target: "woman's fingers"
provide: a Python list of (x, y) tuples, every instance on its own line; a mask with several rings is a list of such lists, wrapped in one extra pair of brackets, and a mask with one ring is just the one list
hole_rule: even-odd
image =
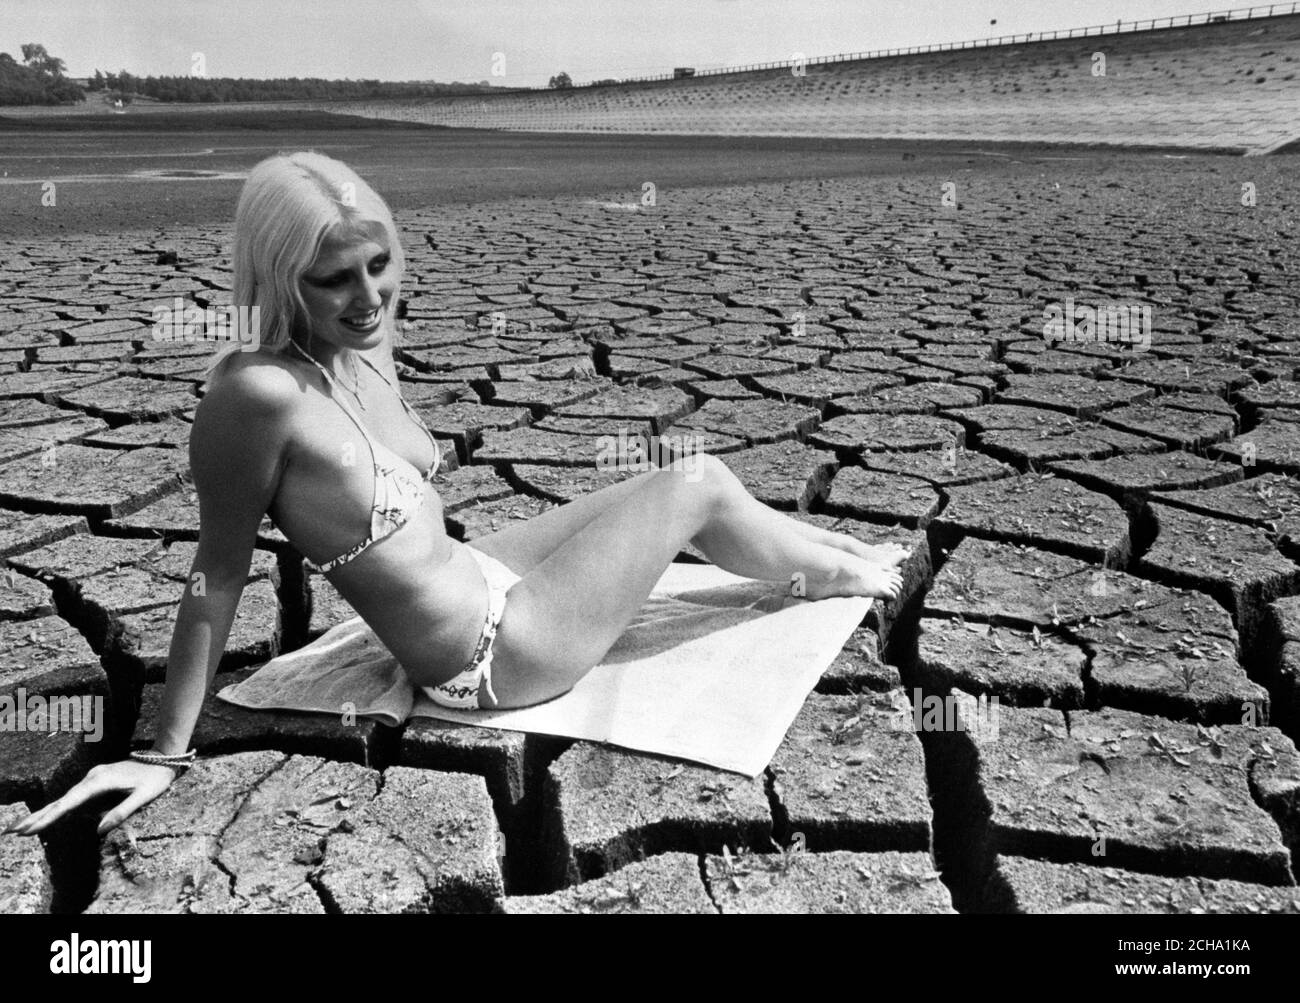
[(97, 828), (97, 834), (101, 836), (115, 828), (136, 811), (156, 798), (162, 792), (146, 788), (139, 788), (104, 816)]
[(97, 772), (97, 768), (91, 770), (86, 777), (62, 796), (11, 827), (7, 832), (19, 835), (34, 835), (42, 831), (69, 811), (73, 810), (91, 799), (112, 789), (109, 785), (102, 780), (102, 774)]

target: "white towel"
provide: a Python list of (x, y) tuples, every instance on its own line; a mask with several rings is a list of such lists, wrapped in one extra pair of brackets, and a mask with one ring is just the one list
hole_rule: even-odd
[(496, 711), (444, 709), (416, 690), (385, 646), (359, 617), (336, 626), (306, 647), (271, 660), (246, 680), (220, 690), (220, 699), (253, 709), (283, 709), (372, 717), (394, 726), (416, 716), (481, 726), (583, 739), (688, 760), (755, 777), (767, 766), (810, 691), (866, 615), (872, 600), (860, 597), (808, 601), (785, 598), (780, 585), (746, 580), (710, 565), (670, 564), (636, 618), (599, 664), (566, 695), (529, 708)]

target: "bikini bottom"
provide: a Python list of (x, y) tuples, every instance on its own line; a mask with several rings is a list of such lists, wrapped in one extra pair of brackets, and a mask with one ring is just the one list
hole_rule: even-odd
[(495, 558), (467, 544), (466, 548), (478, 564), (488, 587), (489, 608), (473, 654), (467, 665), (458, 675), (444, 683), (430, 687), (420, 687), (433, 701), (443, 707), (475, 710), (480, 709), (478, 698), (481, 683), (486, 683), (486, 692), (495, 706), (497, 699), (491, 684), (492, 645), (505, 608), (506, 594), (510, 587), (520, 580), (520, 576)]

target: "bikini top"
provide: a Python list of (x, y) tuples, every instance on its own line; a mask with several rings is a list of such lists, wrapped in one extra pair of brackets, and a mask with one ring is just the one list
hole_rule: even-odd
[(407, 413), (425, 430), (434, 446), (433, 464), (422, 480), (413, 465), (373, 438), (362, 421), (339, 393), (335, 392), (335, 380), (323, 366), (295, 342), (291, 342), (300, 354), (317, 366), (331, 388), (331, 396), (356, 424), (370, 447), (374, 472), (374, 492), (371, 510), (370, 536), (342, 555), (318, 565), (304, 557), (304, 562), (311, 571), (326, 573), (352, 560), (372, 545), (395, 531), (411, 519), (424, 502), (424, 484), (432, 479), (441, 465), (441, 450), (427, 426), (392, 383), (362, 355), (362, 360), (394, 390)]

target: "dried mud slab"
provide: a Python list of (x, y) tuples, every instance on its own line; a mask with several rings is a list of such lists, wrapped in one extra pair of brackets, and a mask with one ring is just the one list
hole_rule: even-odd
[(0, 731), (0, 802), (26, 802), (34, 807), (42, 806), (59, 797), (78, 781), (97, 758), (102, 758), (97, 744), (88, 744), (83, 734), (61, 731), (51, 732), (46, 730)]
[(973, 694), (995, 696), (1002, 702), (1015, 706), (1049, 706), (1061, 709), (1084, 707), (1084, 683), (1088, 656), (1079, 645), (1059, 636), (991, 624), (947, 619), (924, 618), (920, 621), (917, 648), (916, 678), (926, 689), (944, 692), (954, 687)]
[(1275, 471), (1294, 475), (1300, 473), (1300, 422), (1283, 420), (1271, 420), (1264, 422), (1230, 440), (1209, 446), (1207, 451), (1212, 457), (1262, 471)]
[(1045, 631), (1055, 627), (1072, 627), (1094, 618), (1103, 619), (1167, 607), (1181, 628), (1198, 630), (1226, 640), (1234, 651), (1236, 634), (1230, 614), (1204, 593), (1171, 587), (1073, 558), (1023, 545), (1013, 545), (970, 537), (953, 549), (925, 598), (925, 614), (1028, 627), (1036, 626)]
[(1270, 757), (1283, 763), (1284, 772), (1271, 778), (1274, 790), (1294, 796), (1300, 781), (1293, 745), (1276, 729), (1235, 726), (1208, 729), (1120, 710), (1058, 712), (1046, 709), (1001, 708), (996, 730), (974, 728), (968, 703), (958, 702), (958, 716), (971, 725), (939, 736), (944, 747), (937, 757), (955, 771), (962, 754), (969, 756), (970, 776), (988, 820), (973, 854), (988, 866), (996, 854), (1089, 863), (1169, 875), (1193, 875), (1278, 885), (1292, 884), (1291, 859), (1279, 821), (1253, 797), (1259, 761)]
[(941, 488), (966, 485), (1016, 475), (1016, 469), (982, 453), (962, 448), (950, 447), (946, 449), (903, 452), (864, 452), (860, 461), (867, 469), (919, 478)]
[(716, 915), (717, 911), (702, 881), (700, 863), (695, 854), (669, 852), (630, 864), (609, 875), (551, 894), (523, 896), (506, 896), (500, 910), (507, 914), (574, 914), (597, 915), (620, 914), (679, 914)]
[(71, 535), (90, 532), (85, 516), (55, 515), (39, 515), (0, 509), (0, 557), (5, 557), (42, 547)]
[(1155, 396), (1155, 389), (1137, 382), (1118, 380), (1100, 381), (1077, 375), (1024, 375), (1012, 374), (1007, 379), (1007, 386), (996, 395), (996, 403), (1042, 408), (1059, 411), (1081, 418), (1095, 418), (1105, 410), (1147, 402)]
[(1241, 467), (1207, 459), (1182, 451), (1170, 453), (1137, 455), (1122, 455), (1099, 460), (1079, 460), (1050, 463), (1049, 468), (1059, 474), (1076, 481), (1088, 489), (1106, 494), (1132, 510), (1154, 493), (1178, 490), (1197, 490), (1217, 487), (1240, 480), (1242, 476)]
[(816, 687), (818, 693), (841, 695), (866, 692), (885, 692), (901, 688), (902, 684), (898, 668), (882, 661), (879, 654), (880, 639), (873, 629), (860, 628), (853, 633), (832, 663), (824, 672)]
[(201, 759), (160, 797), (107, 836), (101, 850), (99, 889), (87, 913), (276, 913), (488, 911), (503, 892), (496, 864), (497, 838), (490, 804), (480, 778), (394, 768), (382, 775), (356, 765), (268, 751)]
[(897, 689), (889, 693), (846, 696), (810, 695), (770, 763), (778, 834), (802, 832), (808, 850), (925, 851), (932, 844), (930, 807), (922, 746), (912, 729), (912, 718), (905, 695)]
[(1236, 434), (1237, 422), (1235, 413), (1228, 409), (1226, 414), (1187, 410), (1164, 405), (1165, 398), (1158, 398), (1151, 403), (1115, 409), (1103, 413), (1098, 417), (1102, 424), (1139, 436), (1158, 440), (1175, 449), (1196, 450), (1215, 443), (1223, 442)]
[(552, 507), (552, 503), (546, 500), (523, 495), (513, 495), (496, 501), (480, 503), (458, 509), (446, 519), (449, 530), (467, 543), (530, 519)]
[(1054, 476), (1030, 474), (948, 489), (949, 503), (932, 524), (939, 535), (940, 546), (949, 546), (965, 535), (970, 535), (1053, 550), (1106, 566), (1123, 566), (1130, 552), (1129, 522), (1122, 509), (1111, 499)]
[(1300, 567), (1279, 553), (1264, 531), (1241, 523), (1221, 520), (1154, 502), (1150, 506), (1157, 526), (1157, 538), (1137, 564), (1137, 573), (1171, 585), (1196, 589), (1212, 596), (1232, 613), (1244, 646), (1252, 645), (1265, 606), (1279, 597), (1300, 591)]
[(475, 449), (472, 459), (475, 464), (539, 464), (575, 467), (589, 467), (595, 464), (599, 450), (595, 438), (569, 433), (549, 432), (529, 427), (511, 431), (497, 432), (484, 432), (482, 444)]
[(1089, 678), (1100, 704), (1183, 720), (1222, 725), (1239, 724), (1248, 716), (1262, 725), (1270, 720), (1270, 698), (1267, 689), (1248, 678), (1245, 668), (1238, 663), (1232, 639), (1197, 629), (1174, 603), (1135, 613), (1123, 613), (1106, 620), (1084, 623), (1069, 631), (1089, 652)]
[(981, 391), (973, 387), (955, 384), (929, 383), (900, 385), (893, 380), (894, 385), (874, 390), (868, 395), (842, 396), (835, 398), (832, 411), (842, 413), (935, 414), (941, 410), (979, 406), (985, 400)]
[(479, 775), (484, 778), (489, 792), (499, 811), (507, 810), (522, 801), (525, 795), (525, 783), (531, 764), (527, 758), (529, 740), (534, 744), (548, 740), (501, 729), (483, 728), (424, 718), (411, 718), (403, 729), (398, 750), (398, 765), (414, 768)]
[(1147, 359), (1124, 366), (1104, 374), (1115, 379), (1153, 387), (1163, 392), (1205, 393), (1227, 399), (1232, 392), (1252, 387), (1255, 381), (1250, 375), (1237, 366), (1178, 359)]
[(583, 380), (552, 380), (498, 381), (492, 384), (492, 395), (488, 403), (494, 406), (525, 407), (536, 417), (557, 409), (576, 404), (589, 399), (609, 386), (608, 381), (593, 379)]
[(480, 444), (484, 430), (507, 431), (524, 427), (530, 422), (530, 411), (521, 407), (492, 406), (464, 401), (426, 409), (420, 413), (435, 436), (452, 439), (461, 455), (471, 452)]
[(106, 431), (96, 431), (81, 440), (85, 445), (106, 448), (132, 449), (146, 447), (179, 449), (187, 446), (192, 426), (189, 422), (175, 418), (125, 425)]
[(741, 481), (749, 492), (760, 501), (780, 509), (806, 511), (814, 499), (824, 496), (831, 478), (838, 464), (832, 454), (789, 440), (720, 455), (721, 459)]
[(849, 517), (870, 522), (905, 525), (912, 528), (925, 528), (939, 511), (942, 499), (931, 484), (921, 479), (854, 467), (844, 467), (835, 474), (823, 508), (829, 514)]
[(81, 632), (65, 620), (52, 613), (22, 620), (0, 620), (0, 692), (9, 693), (20, 686), (29, 694), (103, 694), (107, 692), (107, 677), (98, 657)]
[(555, 413), (569, 416), (638, 419), (652, 422), (656, 431), (661, 432), (694, 409), (693, 399), (681, 390), (673, 387), (654, 389), (620, 387), (609, 388), (580, 402), (559, 407)]
[(544, 826), (552, 879), (562, 884), (575, 884), (610, 873), (636, 860), (668, 851), (720, 852), (722, 845), (743, 845), (758, 849), (767, 847), (772, 831), (772, 818), (762, 778), (752, 780), (733, 773), (579, 741), (548, 768), (544, 798), (546, 817)]
[(191, 409), (197, 405), (193, 389), (188, 385), (130, 376), (125, 376), (79, 389), (52, 392), (50, 400), (65, 407), (82, 410), (94, 417), (103, 418), (112, 423), (143, 421), (153, 421)]
[[(580, 467), (520, 463), (508, 466), (510, 479), (520, 484), (531, 494), (560, 503), (566, 503), (645, 472), (631, 466), (623, 468), (602, 469), (594, 466)], [(471, 467), (466, 469), (483, 469)]]
[[(951, 554), (925, 600), (924, 614), (961, 620), (973, 631), (985, 624), (998, 624), (998, 638), (1004, 638), (1004, 625), (1041, 633), (1044, 644), (1065, 643), (1085, 653), (1084, 683), (1088, 706), (1113, 706), (1185, 720), (1224, 724), (1239, 723), (1248, 704), (1260, 724), (1268, 720), (1270, 700), (1267, 690), (1249, 679), (1239, 660), (1238, 636), (1229, 613), (1204, 593), (1169, 587), (1116, 571), (1099, 569), (1073, 559), (1023, 547), (1012, 547), (968, 538)], [(998, 692), (971, 680), (961, 687), (974, 692)], [(962, 659), (947, 659), (959, 674), (964, 669)], [(1054, 707), (1081, 706), (1077, 704), (1055, 702)]]
[(1296, 538), (1300, 536), (1300, 482), (1288, 475), (1266, 473), (1215, 488), (1199, 490), (1181, 490), (1162, 493), (1159, 499), (1163, 504), (1217, 518), (1246, 523), (1277, 534), (1278, 543), (1285, 551), (1295, 547)]
[(902, 852), (859, 853), (836, 851), (823, 853), (753, 854), (730, 858), (708, 856), (704, 869), (714, 898), (722, 914), (954, 914), (951, 897), (928, 853)]
[(181, 450), (146, 448), (128, 450), (91, 448), (74, 444), (56, 446), (52, 452), (0, 464), (0, 505), (38, 512), (75, 514), (96, 518), (112, 518), (125, 515), (178, 488), (181, 475), (188, 471), (188, 462)]
[(873, 414), (846, 414), (825, 422), (807, 438), (813, 445), (834, 450), (844, 456), (852, 456), (866, 452), (887, 451), (943, 450), (949, 447), (958, 448), (965, 444), (965, 429), (956, 422), (936, 416), (904, 414), (893, 415)]
[(1300, 914), (1300, 889), (1198, 877), (1169, 877), (1085, 864), (1059, 864), (1010, 856), (998, 857), (986, 897), (994, 911), (1035, 914), (1060, 913), (1104, 914)]
[(1300, 722), (1300, 597), (1286, 597), (1269, 605), (1261, 626), (1256, 663), (1260, 680), (1268, 686), (1273, 698), (1273, 720), (1280, 728), (1294, 730)]
[(870, 373), (836, 372), (818, 368), (788, 375), (755, 377), (752, 382), (755, 387), (771, 397), (821, 409), (835, 399), (848, 397), (858, 401), (872, 397), (882, 390), (903, 386), (903, 380), (899, 377)]
[(675, 433), (685, 429), (711, 432), (743, 440), (748, 445), (772, 443), (786, 439), (802, 439), (820, 423), (820, 413), (816, 408), (771, 400), (729, 401), (710, 400), (699, 409), (677, 421), (672, 428)]
[(382, 788), (377, 796), (363, 805), (352, 825), (328, 836), (316, 880), (324, 903), (345, 913), (459, 913), (492, 911), (505, 895), (499, 860), (504, 851), (491, 802), (481, 777), (396, 767), (384, 771)]
[(1296, 420), (1300, 415), (1300, 383), (1293, 378), (1271, 380), (1261, 385), (1245, 387), (1237, 392), (1235, 398), (1251, 418), (1258, 419), (1265, 410), (1276, 412), (1276, 420)]

